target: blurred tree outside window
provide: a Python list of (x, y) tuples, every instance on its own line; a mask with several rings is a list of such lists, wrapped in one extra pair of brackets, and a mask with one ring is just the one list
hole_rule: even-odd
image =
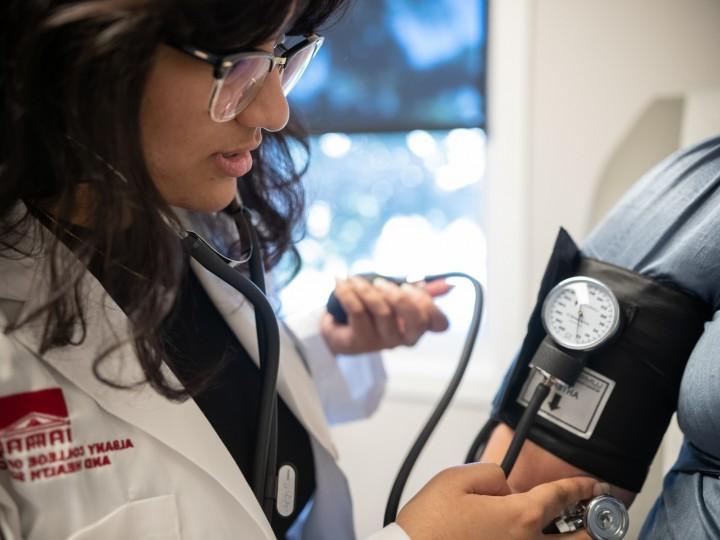
[[(334, 286), (334, 278), (369, 271), (401, 277), (461, 270), (485, 282), (486, 253), (482, 209), (486, 149), (485, 116), (486, 0), (364, 0), (351, 3), (349, 11), (325, 32), (326, 42), (289, 98), (293, 110), (311, 130), (311, 165), (305, 177), (307, 197), (306, 236), (297, 244), (304, 262), (302, 271), (281, 293), (283, 313), (289, 314), (324, 302)], [(451, 319), (451, 330), (442, 336), (426, 336), (416, 348), (393, 351), (394, 360), (385, 363), (389, 371), (408, 369), (443, 375), (456, 361), (472, 311), (472, 287), (458, 280), (456, 289), (439, 301)]]

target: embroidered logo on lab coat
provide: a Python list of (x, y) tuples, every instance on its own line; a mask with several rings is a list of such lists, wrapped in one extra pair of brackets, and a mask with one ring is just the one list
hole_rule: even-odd
[(50, 388), (41, 390), (0, 397), (0, 470), (7, 470), (13, 480), (21, 482), (34, 482), (107, 466), (112, 464), (110, 453), (135, 447), (129, 438), (81, 444), (74, 443), (67, 406), (61, 388)]

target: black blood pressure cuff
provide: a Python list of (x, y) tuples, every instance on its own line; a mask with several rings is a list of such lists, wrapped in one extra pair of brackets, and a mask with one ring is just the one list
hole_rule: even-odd
[(595, 278), (608, 285), (619, 301), (624, 321), (618, 336), (599, 350), (589, 352), (585, 369), (572, 388), (556, 386), (543, 406), (529, 433), (529, 439), (566, 461), (600, 478), (634, 492), (640, 491), (653, 458), (676, 407), (681, 378), (688, 358), (712, 313), (712, 306), (674, 286), (598, 260), (584, 257), (567, 233), (561, 229), (541, 284), (538, 300), (528, 324), (528, 332), (495, 400), (492, 418), (515, 428), (525, 408), (535, 384), (529, 367), (536, 353), (547, 354), (553, 348), (541, 322), (541, 310), (544, 299), (554, 285), (567, 278), (578, 275)]

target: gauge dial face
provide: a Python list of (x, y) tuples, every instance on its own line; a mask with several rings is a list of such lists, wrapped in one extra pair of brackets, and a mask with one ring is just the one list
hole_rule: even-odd
[(542, 308), (542, 319), (546, 332), (561, 346), (575, 350), (591, 350), (601, 345), (615, 334), (620, 325), (620, 310), (618, 302), (612, 291), (603, 283), (592, 278), (578, 276), (563, 281), (554, 287), (547, 296)]

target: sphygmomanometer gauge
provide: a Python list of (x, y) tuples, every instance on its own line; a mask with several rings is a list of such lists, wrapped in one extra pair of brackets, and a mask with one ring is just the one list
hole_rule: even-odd
[(567, 349), (582, 351), (592, 350), (604, 344), (616, 334), (620, 326), (621, 312), (617, 298), (610, 288), (600, 281), (586, 276), (577, 276), (561, 281), (551, 290), (545, 299), (542, 310), (542, 321), (546, 331), (557, 344)]

